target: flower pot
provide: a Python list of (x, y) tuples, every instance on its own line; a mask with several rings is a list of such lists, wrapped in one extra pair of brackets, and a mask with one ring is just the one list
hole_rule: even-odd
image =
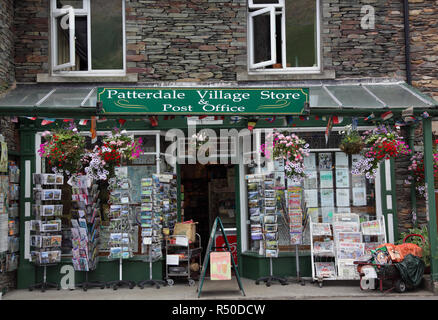
[(341, 143), (339, 146), (340, 149), (345, 153), (349, 155), (358, 154), (363, 150), (364, 146), (364, 144), (362, 143)]

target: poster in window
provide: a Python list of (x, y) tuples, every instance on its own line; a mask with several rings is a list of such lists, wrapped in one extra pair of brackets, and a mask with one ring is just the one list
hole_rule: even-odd
[(319, 208), (308, 208), (307, 211), (308, 216), (311, 217), (313, 223), (314, 222), (319, 222), (319, 217), (320, 215)]
[(333, 215), (335, 211), (334, 207), (323, 207), (321, 208), (322, 222), (325, 223), (332, 223), (333, 221)]
[(285, 189), (285, 175), (284, 171), (282, 172), (276, 172), (278, 171), (274, 172), (274, 185), (275, 189)]
[(366, 185), (365, 177), (362, 175), (352, 175), (352, 187), (360, 188), (361, 187), (365, 187)]
[(307, 170), (316, 170), (316, 157), (315, 153), (310, 153), (308, 157), (304, 157), (304, 168)]
[(317, 189), (311, 189), (309, 190), (304, 190), (304, 198), (306, 202), (306, 206), (309, 207), (318, 207), (318, 194)]
[(331, 170), (332, 168), (332, 154), (330, 153), (319, 153), (319, 169), (322, 170)]
[(336, 189), (336, 203), (337, 207), (349, 207), (350, 205), (350, 189)]
[(321, 200), (321, 207), (334, 207), (334, 193), (333, 189), (322, 189), (320, 190)]
[(304, 180), (304, 188), (309, 189), (316, 189), (317, 187), (317, 171), (311, 170), (313, 171), (308, 171), (306, 172), (307, 176)]
[(333, 175), (332, 171), (320, 171), (320, 187), (323, 188), (333, 188)]
[(284, 172), (284, 159), (278, 159), (274, 160), (274, 171), (277, 171)]
[(361, 187), (357, 188), (353, 187), (352, 189), (353, 197), (353, 206), (366, 206), (366, 189), (365, 187)]
[(339, 188), (348, 188), (350, 187), (349, 178), (349, 172), (348, 168), (342, 168), (338, 169), (338, 167), (335, 172), (336, 178), (336, 187)]
[(335, 157), (335, 162), (336, 168), (348, 168), (348, 155), (343, 152), (336, 152)]

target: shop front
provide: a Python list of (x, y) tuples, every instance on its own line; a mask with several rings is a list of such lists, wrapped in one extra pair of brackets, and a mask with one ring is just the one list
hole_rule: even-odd
[[(387, 242), (398, 241), (394, 160), (380, 162), (375, 180), (371, 182), (365, 176), (352, 174), (358, 156), (345, 154), (339, 147), (346, 125), (352, 125), (361, 133), (374, 128), (382, 121), (393, 127), (409, 111), (414, 118), (422, 117), (427, 132), (427, 123), (435, 113), (436, 103), (406, 84), (392, 81), (377, 83), (334, 81), (325, 83), (316, 82), (276, 84), (270, 87), (256, 87), (243, 84), (232, 86), (163, 87), (159, 86), (123, 88), (111, 85), (91, 88), (82, 86), (20, 86), (0, 101), (0, 113), (21, 116), (21, 191), (20, 224), (21, 230), (18, 287), (23, 288), (41, 280), (42, 272), (31, 260), (33, 207), (35, 203), (32, 174), (52, 174), (47, 157), (42, 157), (38, 151), (46, 141), (47, 132), (57, 127), (74, 126), (84, 138), (84, 149), (91, 150), (116, 129), (140, 143), (141, 154), (120, 164), (116, 171), (130, 181), (129, 204), (133, 212), (140, 212), (143, 204), (144, 179), (165, 173), (173, 178), (176, 192), (174, 196), (174, 222), (194, 221), (204, 255), (214, 219), (221, 217), (241, 276), (255, 280), (270, 273), (270, 256), (275, 276), (295, 277), (299, 268), (300, 276), (311, 277), (313, 267), (310, 222), (331, 223), (337, 214), (357, 214), (361, 221), (383, 221)], [(110, 204), (105, 184), (99, 182), (101, 219), (97, 268), (89, 273), (90, 279), (105, 282), (118, 279), (121, 273), (123, 279), (137, 281), (149, 279), (149, 268), (142, 216), (136, 213), (132, 222), (132, 255), (123, 261), (123, 269), (119, 269), (119, 260), (111, 258)], [(293, 235), (288, 196), (297, 183), (288, 177), (284, 161), (272, 159), (263, 151), (274, 129), (285, 134), (293, 134), (306, 141), (309, 153), (305, 160), (307, 177), (300, 183), (304, 207), (300, 240)], [(63, 210), (61, 221), (62, 242), (59, 248), (62, 254), (60, 262), (47, 267), (47, 280), (60, 284), (67, 272), (64, 266), (71, 265), (75, 244), (72, 240), (72, 187), (66, 183), (61, 186)], [(253, 214), (260, 208), (254, 197), (254, 181), (262, 175), (273, 183), (272, 194), (273, 203), (266, 206), (275, 210), (275, 231), (258, 228), (259, 214)], [(161, 258), (153, 261), (153, 279), (166, 278), (166, 251), (163, 245)], [(275, 254), (268, 255), (264, 235), (275, 233)], [(174, 224), (162, 225), (163, 237), (171, 235)], [(217, 233), (214, 246), (222, 247), (225, 240)], [(77, 284), (85, 277), (83, 272), (75, 272)], [(389, 112), (394, 115), (391, 121), (381, 116)]]

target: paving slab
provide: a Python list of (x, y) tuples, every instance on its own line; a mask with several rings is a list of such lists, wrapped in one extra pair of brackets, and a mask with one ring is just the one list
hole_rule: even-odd
[[(291, 279), (287, 285), (282, 285), (274, 282), (269, 288), (263, 283), (256, 285), (254, 280), (242, 279), (242, 283), (246, 296), (241, 295), (236, 279), (228, 281), (219, 281), (205, 280), (199, 300), (264, 300), (294, 300), (333, 299), (349, 299), (353, 300), (364, 299), (368, 300), (415, 299), (438, 300), (438, 296), (429, 290), (420, 288), (400, 294), (395, 292), (382, 293), (378, 290), (360, 290), (358, 281), (347, 281), (343, 282), (333, 281), (326, 281), (321, 288), (316, 284), (306, 281), (304, 286)], [(72, 290), (59, 290), (50, 289), (44, 292), (37, 290), (32, 291), (26, 290), (13, 290), (5, 294), (1, 299), (6, 300), (167, 300), (171, 301), (190, 300), (198, 300), (198, 281), (195, 286), (189, 286), (185, 283), (176, 283), (172, 286), (164, 286), (159, 289), (152, 287), (146, 287), (142, 289), (136, 287), (132, 289), (126, 288), (120, 288), (116, 290), (109, 288), (102, 289), (98, 288), (90, 288), (85, 292), (79, 288)]]

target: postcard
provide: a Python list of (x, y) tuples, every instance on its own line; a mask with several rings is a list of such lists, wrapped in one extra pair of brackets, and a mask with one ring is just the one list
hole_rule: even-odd
[(322, 221), (324, 223), (332, 223), (333, 221), (333, 215), (335, 211), (334, 207), (323, 207), (319, 209), (321, 209)]
[(263, 218), (264, 224), (273, 224), (277, 223), (277, 216), (275, 215), (265, 215)]

